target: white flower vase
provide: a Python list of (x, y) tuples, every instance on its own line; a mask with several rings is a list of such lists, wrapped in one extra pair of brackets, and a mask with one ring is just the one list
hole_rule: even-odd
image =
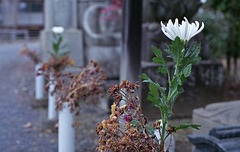
[(37, 70), (41, 67), (41, 65), (43, 64), (39, 63), (37, 65), (36, 63), (35, 70), (35, 96), (36, 100), (40, 100), (44, 98), (44, 94), (45, 84), (44, 76), (43, 75), (39, 75), (36, 73), (40, 73), (42, 72)]
[(58, 129), (58, 152), (74, 152), (75, 150), (75, 131), (73, 126), (72, 125), (74, 122), (74, 114), (70, 112), (70, 108), (68, 107), (68, 103), (66, 102), (64, 102), (64, 106), (62, 110), (60, 111), (59, 112)]
[[(172, 136), (172, 139), (169, 138), (171, 138), (170, 136), (172, 135), (169, 136), (168, 136), (166, 140), (165, 139), (166, 149), (164, 150), (165, 152), (168, 147), (170, 143), (170, 139), (171, 140), (171, 146), (169, 150), (169, 152), (174, 152), (175, 150), (175, 140), (173, 136)], [(154, 132), (154, 133), (159, 141), (160, 143), (160, 137), (159, 130), (156, 129)], [(160, 127), (161, 126), (162, 128), (162, 119), (159, 120), (161, 123)], [(167, 132), (166, 134), (165, 132), (165, 138), (166, 136)], [(162, 131), (161, 128), (160, 131)], [(166, 127), (167, 129), (167, 124)]]
[[(51, 95), (51, 93), (54, 89), (55, 87), (55, 83), (51, 81), (50, 82), (50, 84), (48, 94), (48, 118), (49, 120), (53, 120), (56, 119), (57, 115), (57, 113), (55, 109), (56, 96), (55, 94)], [(51, 76), (50, 79), (50, 80), (54, 80), (53, 79)]]

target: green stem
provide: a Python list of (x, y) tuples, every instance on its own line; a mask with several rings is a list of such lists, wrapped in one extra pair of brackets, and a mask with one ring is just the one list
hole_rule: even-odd
[(165, 140), (166, 124), (166, 117), (164, 114), (162, 118), (163, 118), (162, 121), (162, 126), (163, 124), (162, 129), (161, 137), (162, 137), (160, 146), (163, 145), (162, 147), (164, 148)]

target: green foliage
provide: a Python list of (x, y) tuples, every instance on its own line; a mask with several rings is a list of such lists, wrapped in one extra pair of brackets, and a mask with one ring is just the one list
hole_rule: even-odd
[(70, 51), (60, 52), (60, 50), (64, 50), (62, 49), (66, 48), (67, 44), (62, 45), (62, 41), (63, 39), (62, 35), (58, 34), (53, 34), (53, 38), (54, 38), (52, 41), (52, 47), (54, 52), (48, 51), (48, 52), (52, 57), (54, 56), (58, 58), (60, 58), (62, 56), (66, 55), (70, 53)]
[(177, 130), (184, 129), (195, 129), (199, 130), (200, 129), (198, 128), (202, 126), (195, 124), (189, 124), (185, 123), (183, 124), (182, 124), (179, 126), (178, 127), (170, 125), (168, 126), (170, 127), (177, 131)]
[(209, 0), (209, 3), (212, 9), (220, 11), (225, 15), (225, 19), (227, 19), (229, 23), (229, 31), (227, 40), (228, 40), (227, 46), (227, 50), (226, 52), (228, 56), (230, 55), (235, 57), (233, 58), (238, 58), (240, 55), (239, 51), (238, 50), (240, 47), (240, 15), (239, 17), (240, 11), (240, 5), (239, 0), (224, 0), (220, 1), (216, 0)]
[(207, 8), (205, 8), (203, 12), (199, 13), (198, 13), (196, 17), (198, 21), (204, 22), (205, 26), (203, 32), (203, 33), (205, 37), (208, 41), (210, 58), (216, 60), (220, 58), (224, 55), (225, 55), (228, 49), (229, 49), (228, 45), (229, 31), (230, 27), (229, 23), (225, 18), (223, 13), (219, 11), (213, 11)]
[[(146, 123), (146, 128), (149, 135), (153, 135), (154, 134), (154, 130), (151, 125), (147, 124)], [(137, 121), (133, 119), (130, 123), (132, 124), (134, 128), (136, 128), (138, 124), (138, 122)], [(140, 131), (143, 131), (143, 126), (142, 129), (138, 130)]]
[(169, 71), (167, 64), (167, 63), (164, 59), (162, 53), (162, 51), (154, 46), (152, 46), (153, 51), (156, 56), (157, 57), (155, 57), (152, 59), (154, 63), (159, 64), (160, 64), (159, 68), (158, 69), (159, 72), (163, 74), (167, 74)]
[[(140, 77), (145, 83), (149, 83), (149, 95), (147, 99), (152, 102), (152, 105), (157, 107), (160, 109), (161, 113), (163, 127), (162, 128), (162, 137), (166, 137), (164, 135), (166, 127), (167, 119), (171, 116), (174, 103), (179, 95), (184, 92), (182, 86), (184, 82), (191, 74), (192, 64), (199, 62), (202, 59), (198, 56), (201, 48), (200, 44), (194, 43), (188, 48), (188, 43), (181, 41), (179, 37), (176, 37), (172, 42), (168, 49), (163, 50), (168, 54), (168, 57), (172, 59), (174, 63), (174, 72), (171, 76), (170, 71), (166, 61), (163, 56), (161, 50), (153, 46), (152, 47), (154, 53), (156, 57), (152, 58), (154, 63), (159, 64), (158, 71), (162, 74), (167, 74), (169, 83), (168, 88), (160, 86), (160, 84), (153, 82), (147, 75), (143, 73)], [(199, 125), (182, 124), (178, 127), (172, 127), (176, 130), (188, 128), (193, 128), (198, 129)], [(131, 123), (135, 126), (134, 122)], [(168, 90), (168, 93), (165, 91)], [(167, 138), (163, 139), (164, 140)]]

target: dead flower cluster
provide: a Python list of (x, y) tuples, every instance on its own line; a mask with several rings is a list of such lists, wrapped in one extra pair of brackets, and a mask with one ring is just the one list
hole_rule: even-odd
[(81, 72), (76, 74), (68, 73), (66, 73), (59, 75), (56, 85), (55, 89), (57, 94), (57, 100), (56, 105), (57, 103), (57, 110), (61, 110), (63, 107), (63, 102), (69, 102), (70, 111), (75, 113), (75, 115), (78, 115), (80, 110), (80, 102), (89, 97), (92, 99), (93, 103), (97, 103), (99, 95), (104, 93), (105, 92), (104, 87), (106, 76), (103, 70), (99, 66), (97, 62), (91, 61), (90, 64), (83, 68)]
[[(109, 120), (103, 120), (101, 124), (98, 122), (96, 129), (96, 134), (99, 135), (99, 145), (96, 150), (103, 151), (113, 151), (117, 152), (128, 151), (141, 152), (139, 151), (150, 152), (160, 151), (164, 148), (160, 146), (160, 142), (156, 137), (154, 133), (155, 128), (160, 130), (161, 122), (157, 121), (151, 126), (148, 124), (148, 120), (142, 113), (140, 105), (140, 100), (137, 94), (136, 95), (136, 90), (139, 86), (138, 85), (125, 80), (119, 85), (110, 85), (109, 91), (111, 96), (115, 99), (115, 101), (111, 108), (111, 114)], [(126, 105), (120, 107), (119, 104), (120, 101), (125, 101)]]
[(20, 51), (20, 55), (25, 55), (31, 59), (35, 64), (37, 64), (41, 62), (41, 59), (40, 59), (38, 54), (37, 54), (35, 50), (31, 50), (26, 46)]

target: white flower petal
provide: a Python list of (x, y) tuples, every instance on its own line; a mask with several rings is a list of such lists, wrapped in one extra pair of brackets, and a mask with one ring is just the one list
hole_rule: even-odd
[(178, 34), (176, 35), (180, 37), (181, 33), (180, 34), (180, 29), (178, 21), (178, 19), (176, 17), (174, 25), (176, 33)]
[(53, 28), (52, 26), (52, 31), (53, 33), (60, 34), (64, 32), (64, 27), (60, 26), (54, 26)]
[(186, 38), (185, 40), (189, 41), (190, 39), (191, 33), (194, 32), (195, 26), (193, 23), (190, 25), (189, 26)]
[(204, 23), (202, 23), (202, 25), (200, 29), (199, 28), (199, 22), (197, 21), (194, 22), (196, 23), (191, 23), (191, 25), (185, 16), (184, 19), (180, 25), (177, 18), (176, 17), (174, 24), (173, 23), (171, 19), (168, 22), (166, 26), (161, 22), (161, 24), (162, 28), (161, 28), (163, 32), (168, 38), (172, 40), (176, 38), (177, 36), (180, 37), (181, 40), (188, 41), (194, 36), (201, 32), (202, 31), (204, 27)]
[(180, 38), (183, 39), (185, 31), (186, 22), (184, 21), (182, 21), (182, 24), (180, 26), (180, 34), (181, 32)]
[(162, 30), (163, 32), (169, 39), (174, 40), (164, 29), (162, 26)]
[(171, 30), (173, 32), (174, 38), (173, 36), (174, 39), (179, 35), (177, 30), (173, 24), (171, 20), (170, 21), (169, 25), (168, 25)]
[(202, 25), (201, 28), (191, 35), (191, 38), (196, 35), (202, 31), (204, 27), (204, 23), (202, 21)]
[(162, 30), (166, 36), (165, 32), (166, 33), (168, 33), (168, 35), (172, 38), (170, 39), (174, 39), (174, 33), (171, 31), (172, 30), (167, 27), (161, 22)]
[(186, 24), (183, 38), (181, 39), (186, 40), (187, 40), (187, 36), (189, 28), (189, 23), (186, 17), (184, 17), (184, 18), (186, 22)]

